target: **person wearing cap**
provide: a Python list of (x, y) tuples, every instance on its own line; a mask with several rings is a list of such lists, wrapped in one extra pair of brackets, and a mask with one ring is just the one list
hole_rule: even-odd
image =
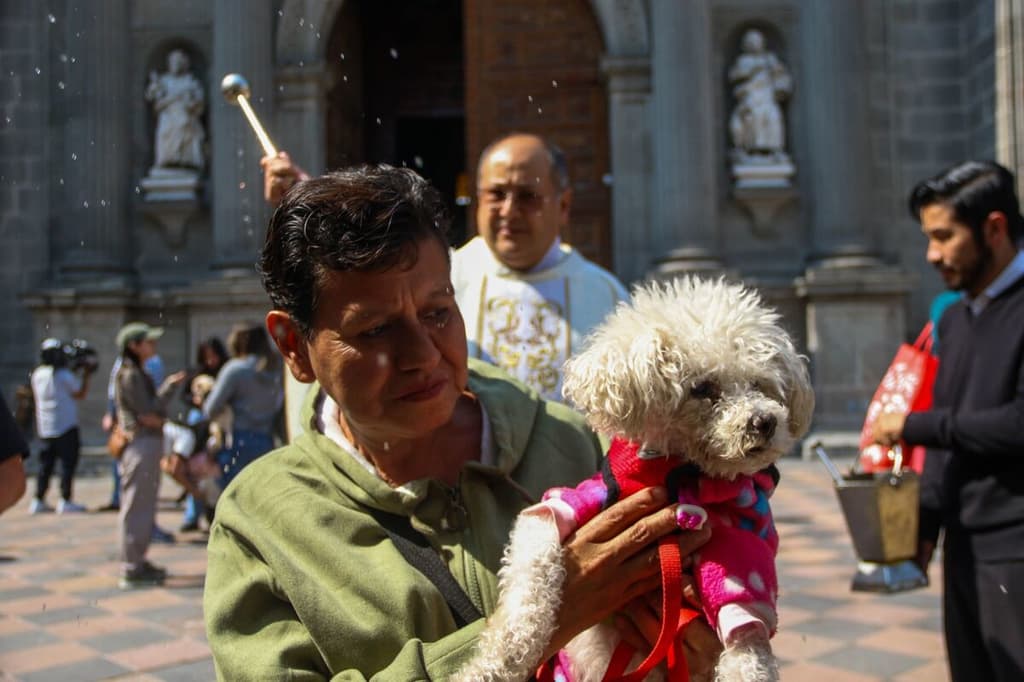
[(56, 510), (60, 514), (82, 512), (85, 508), (72, 501), (72, 488), (80, 452), (80, 441), (77, 402), (84, 398), (88, 390), (90, 373), (85, 367), (77, 374), (67, 367), (67, 357), (62, 340), (55, 338), (46, 338), (40, 346), (40, 363), (32, 372), (31, 383), (35, 405), (37, 432), (44, 445), (40, 453), (41, 463), (37, 478), (36, 493), (29, 506), (29, 514), (53, 511), (44, 500), (58, 459), (61, 463), (61, 497)]
[(140, 322), (131, 322), (122, 327), (115, 338), (121, 357), (121, 366), (116, 375), (114, 396), (118, 425), (128, 433), (130, 441), (119, 462), (121, 481), (121, 507), (119, 513), (121, 572), (119, 586), (123, 589), (162, 584), (167, 572), (146, 560), (146, 554), (152, 538), (161, 473), (160, 462), (164, 452), (164, 428), (168, 404), (185, 378), (185, 372), (178, 372), (166, 378), (158, 389), (144, 369), (144, 363), (156, 353), (156, 343), (163, 333), (163, 329)]

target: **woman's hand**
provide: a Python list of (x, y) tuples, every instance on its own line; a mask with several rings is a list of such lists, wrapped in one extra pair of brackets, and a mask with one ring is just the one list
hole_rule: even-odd
[[(664, 488), (648, 488), (610, 506), (576, 531), (565, 543), (564, 552), (566, 575), (558, 626), (547, 649), (547, 656), (553, 655), (580, 632), (602, 620), (632, 600), (658, 589), (661, 583), (657, 543), (660, 538), (677, 530), (675, 504), (667, 505), (667, 496)], [(679, 537), (680, 549), (684, 559), (709, 539), (710, 529), (682, 532)]]

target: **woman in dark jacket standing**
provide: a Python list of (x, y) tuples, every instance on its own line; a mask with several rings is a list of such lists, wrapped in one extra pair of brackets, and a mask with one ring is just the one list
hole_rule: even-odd
[(145, 361), (156, 353), (156, 341), (164, 331), (141, 322), (131, 322), (122, 327), (117, 336), (117, 344), (123, 360), (115, 378), (114, 397), (118, 423), (128, 434), (130, 441), (119, 462), (121, 478), (121, 505), (119, 515), (121, 555), (121, 575), (119, 585), (122, 589), (162, 584), (166, 575), (165, 570), (150, 563), (146, 559), (155, 520), (158, 490), (161, 478), (160, 462), (164, 447), (163, 429), (168, 404), (185, 377), (184, 371), (168, 376), (158, 390), (143, 368)]

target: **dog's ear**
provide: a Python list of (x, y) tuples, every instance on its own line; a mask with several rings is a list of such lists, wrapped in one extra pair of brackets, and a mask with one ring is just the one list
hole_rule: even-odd
[(789, 412), (790, 432), (793, 437), (798, 438), (805, 434), (809, 427), (812, 419), (815, 405), (815, 399), (808, 371), (806, 358), (797, 353), (787, 338), (785, 343), (780, 346), (776, 355), (776, 360), (780, 367), (780, 372), (785, 379), (786, 395)]
[(588, 339), (587, 347), (566, 363), (562, 392), (569, 402), (585, 414), (590, 424), (598, 431), (633, 438), (644, 437), (657, 413), (668, 408), (659, 397), (664, 397), (663, 387), (672, 383), (664, 373), (669, 357), (669, 349), (659, 329), (648, 329), (638, 332), (623, 325), (606, 325)]

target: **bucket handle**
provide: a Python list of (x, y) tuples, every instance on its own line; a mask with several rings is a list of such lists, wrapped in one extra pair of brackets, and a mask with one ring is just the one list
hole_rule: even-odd
[(902, 446), (897, 443), (890, 448), (889, 452), (892, 456), (893, 460), (893, 465), (889, 481), (890, 485), (894, 486), (899, 486), (902, 481), (904, 459)]

